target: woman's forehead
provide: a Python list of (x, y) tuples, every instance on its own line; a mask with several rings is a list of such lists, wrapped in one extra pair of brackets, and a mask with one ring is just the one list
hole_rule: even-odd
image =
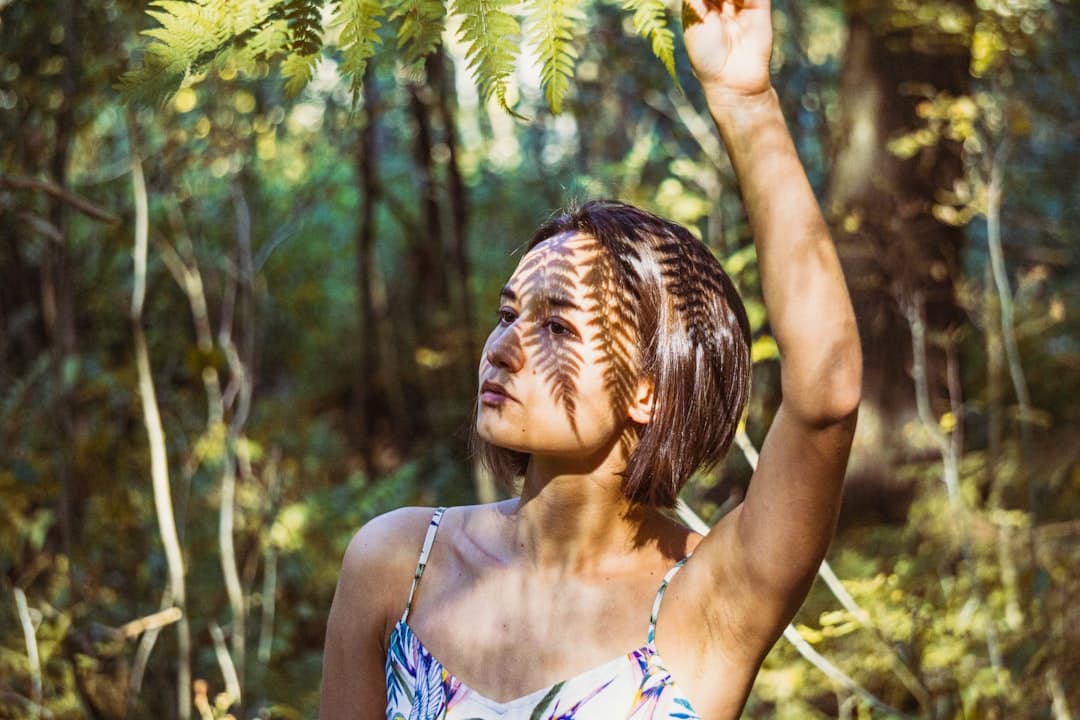
[(596, 260), (601, 246), (590, 236), (579, 233), (567, 232), (543, 240), (528, 250), (504, 288), (504, 294), (514, 295), (516, 299), (523, 300), (525, 296), (539, 293), (552, 298), (564, 297), (580, 301), (586, 291), (583, 280), (585, 275)]

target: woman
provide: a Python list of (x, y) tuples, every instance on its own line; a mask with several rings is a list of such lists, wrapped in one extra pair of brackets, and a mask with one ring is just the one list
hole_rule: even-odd
[(685, 45), (740, 180), (757, 248), (765, 302), (781, 354), (783, 401), (768, 432), (745, 501), (703, 538), (662, 514), (692, 471), (722, 458), (744, 406), (749, 375), (748, 332), (742, 306), (718, 264), (683, 228), (619, 203), (592, 203), (545, 224), (503, 291), (497, 321), (481, 357), (476, 431), (479, 456), (503, 476), (522, 476), (521, 497), (492, 505), (443, 509), (405, 508), (377, 518), (358, 532), (348, 548), (328, 624), (321, 710), (322, 719), (612, 718), (737, 718), (761, 661), (803, 600), (832, 536), (859, 397), (862, 361), (852, 311), (835, 251), (783, 120), (768, 74), (771, 36), (769, 0), (717, 4), (688, 0), (684, 8)]

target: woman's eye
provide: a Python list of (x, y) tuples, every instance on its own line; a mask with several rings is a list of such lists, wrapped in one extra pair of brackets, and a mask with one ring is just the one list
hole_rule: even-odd
[(547, 322), (547, 326), (550, 332), (554, 335), (569, 335), (573, 334), (573, 330), (559, 321), (554, 319)]
[(516, 315), (513, 311), (506, 309), (501, 309), (497, 311), (497, 318), (500, 325), (510, 325), (516, 319)]

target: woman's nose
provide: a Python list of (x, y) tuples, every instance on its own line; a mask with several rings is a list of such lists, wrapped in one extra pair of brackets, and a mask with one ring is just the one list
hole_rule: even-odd
[(525, 359), (524, 352), (516, 331), (512, 328), (505, 328), (495, 337), (491, 338), (487, 348), (486, 355), (489, 362), (493, 365), (508, 372), (514, 373), (520, 370), (524, 364)]

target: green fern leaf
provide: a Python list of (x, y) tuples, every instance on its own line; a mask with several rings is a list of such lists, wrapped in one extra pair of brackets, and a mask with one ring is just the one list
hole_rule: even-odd
[(468, 45), (466, 59), (485, 101), (495, 97), (507, 112), (516, 115), (509, 106), (506, 96), (509, 78), (513, 70), (518, 48), (515, 38), (521, 33), (518, 21), (506, 11), (516, 0), (454, 0), (452, 11), (463, 18), (458, 32), (459, 39)]
[(666, 10), (663, 0), (626, 0), (623, 6), (625, 10), (633, 12), (632, 22), (635, 31), (645, 39), (650, 40), (653, 53), (664, 65), (672, 79), (679, 85), (675, 70), (674, 45), (674, 35), (669, 27)]
[(293, 52), (286, 56), (281, 65), (281, 74), (285, 82), (284, 86), (287, 94), (291, 97), (296, 97), (309, 83), (320, 58), (319, 54), (305, 54)]
[(235, 39), (234, 45), (238, 46), (233, 56), (239, 69), (243, 72), (250, 74), (254, 72), (256, 63), (261, 60), (268, 60), (286, 51), (290, 40), (287, 22), (284, 18), (268, 17), (265, 21)]
[(391, 0), (392, 11), (389, 17), (390, 22), (400, 22), (397, 34), (399, 49), (404, 49), (404, 62), (408, 65), (414, 65), (433, 52), (440, 42), (445, 27), (446, 15), (445, 6), (442, 0)]
[(159, 25), (142, 33), (153, 39), (144, 50), (143, 65), (123, 75), (116, 85), (127, 98), (139, 102), (165, 100), (179, 88), (185, 77), (202, 69), (238, 43), (242, 46), (248, 38), (256, 36), (268, 26), (281, 20), (280, 0), (155, 0), (147, 12)]
[(339, 41), (342, 53), (341, 72), (350, 82), (354, 106), (358, 101), (368, 60), (375, 54), (376, 46), (382, 42), (377, 30), (381, 27), (380, 18), (384, 17), (384, 9), (378, 0), (338, 0), (334, 22), (342, 26)]
[(530, 0), (526, 6), (527, 40), (537, 48), (541, 66), (541, 79), (549, 105), (554, 114), (561, 113), (563, 99), (569, 87), (569, 81), (573, 76), (578, 53), (571, 45), (574, 27), (584, 22), (584, 15), (577, 0)]
[(323, 43), (321, 29), (321, 12), (323, 0), (286, 0), (284, 7), (284, 14), (289, 27), (290, 41), (289, 48), (290, 52), (308, 56), (315, 56), (321, 51)]
[(144, 53), (142, 65), (124, 73), (115, 84), (116, 89), (129, 101), (139, 105), (154, 106), (163, 105), (180, 87), (184, 74), (170, 73), (167, 67), (167, 61), (158, 57), (150, 47)]

